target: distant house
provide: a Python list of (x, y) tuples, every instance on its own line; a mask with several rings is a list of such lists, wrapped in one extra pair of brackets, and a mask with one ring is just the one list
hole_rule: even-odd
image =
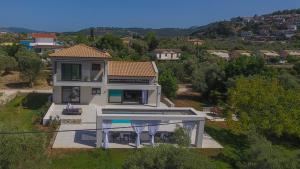
[(62, 45), (59, 44), (56, 39), (57, 39), (55, 33), (33, 33), (29, 35), (29, 39), (32, 39), (30, 40), (22, 40), (21, 39), (20, 44), (24, 45), (28, 48), (30, 49), (34, 49), (37, 53), (42, 53), (47, 50), (53, 50), (57, 49), (62, 48)]
[(228, 60), (230, 58), (229, 53), (227, 50), (207, 50), (208, 53), (212, 55), (214, 55), (221, 58)]
[(260, 52), (263, 56), (263, 58), (267, 60), (273, 58), (280, 57), (280, 56), (277, 52), (269, 50), (260, 50)]
[(260, 29), (259, 31), (259, 35), (264, 36), (269, 36), (270, 35), (270, 31), (267, 29)]
[(182, 51), (179, 49), (157, 49), (153, 51), (155, 52), (154, 53), (158, 61), (159, 60), (179, 60), (181, 56)]
[(230, 56), (231, 60), (233, 58), (237, 58), (241, 56), (251, 56), (252, 55), (251, 51), (245, 50), (233, 50), (232, 52), (231, 50)]
[(204, 44), (204, 41), (199, 39), (188, 39), (189, 40), (186, 40), (194, 45), (200, 45)]
[(0, 31), (0, 35), (4, 34), (8, 34), (8, 32), (2, 31)]
[(252, 17), (241, 17), (242, 21), (245, 22), (249, 23), (250, 22), (254, 20), (254, 18)]
[(54, 33), (32, 33), (30, 36), (32, 37), (34, 41), (31, 45), (31, 46), (44, 45), (56, 45), (56, 34)]
[(280, 52), (280, 56), (283, 58), (285, 58), (289, 56), (300, 57), (300, 50), (284, 50)]
[(284, 30), (283, 33), (284, 37), (287, 38), (291, 38), (296, 35), (296, 31), (292, 30)]
[(291, 31), (297, 31), (297, 25), (291, 24), (292, 25), (287, 25), (287, 29)]
[(253, 36), (253, 32), (251, 31), (242, 31), (241, 33), (241, 37), (249, 37)]

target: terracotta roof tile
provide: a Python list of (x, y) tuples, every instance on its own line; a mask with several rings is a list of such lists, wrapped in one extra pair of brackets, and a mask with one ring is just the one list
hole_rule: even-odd
[(177, 53), (181, 52), (181, 49), (156, 49), (153, 51), (157, 53), (166, 52), (179, 52)]
[(34, 38), (54, 38), (55, 40), (56, 36), (55, 33), (33, 33), (30, 35)]
[(109, 61), (108, 64), (108, 75), (111, 76), (131, 76), (148, 77), (152, 77), (156, 76), (156, 72), (152, 62), (136, 62), (118, 61)]
[(75, 57), (98, 58), (110, 58), (110, 54), (106, 52), (101, 51), (95, 48), (91, 47), (88, 46), (83, 44), (79, 44), (68, 48), (62, 49), (53, 53), (48, 56), (53, 57)]

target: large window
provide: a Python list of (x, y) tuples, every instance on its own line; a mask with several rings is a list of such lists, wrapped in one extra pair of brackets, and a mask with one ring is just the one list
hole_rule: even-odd
[(70, 64), (65, 63), (63, 64), (62, 65), (61, 70), (62, 70), (61, 74), (62, 80), (67, 81), (80, 81), (81, 79), (81, 64)]
[(108, 99), (109, 103), (122, 103), (122, 101), (123, 91), (121, 90), (109, 90), (109, 94), (108, 92), (109, 97)]
[(109, 103), (113, 103), (128, 104), (148, 104), (148, 91), (146, 90), (109, 90), (108, 95), (109, 93)]
[(65, 103), (80, 103), (80, 87), (62, 87), (62, 102)]
[(94, 81), (102, 81), (103, 71), (101, 71), (101, 64), (92, 64), (91, 76), (91, 80)]

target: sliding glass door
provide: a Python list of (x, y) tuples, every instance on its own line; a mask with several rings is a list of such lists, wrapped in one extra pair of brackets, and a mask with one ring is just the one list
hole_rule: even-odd
[(63, 63), (61, 66), (61, 77), (63, 81), (80, 81), (81, 79), (81, 64), (75, 64), (67, 63)]
[(62, 87), (62, 102), (65, 103), (80, 103), (80, 87)]

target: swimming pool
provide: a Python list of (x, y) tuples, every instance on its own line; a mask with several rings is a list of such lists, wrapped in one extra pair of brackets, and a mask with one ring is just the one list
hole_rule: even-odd
[(112, 120), (112, 123), (116, 124), (117, 123), (127, 123), (125, 124), (131, 123), (131, 120)]

